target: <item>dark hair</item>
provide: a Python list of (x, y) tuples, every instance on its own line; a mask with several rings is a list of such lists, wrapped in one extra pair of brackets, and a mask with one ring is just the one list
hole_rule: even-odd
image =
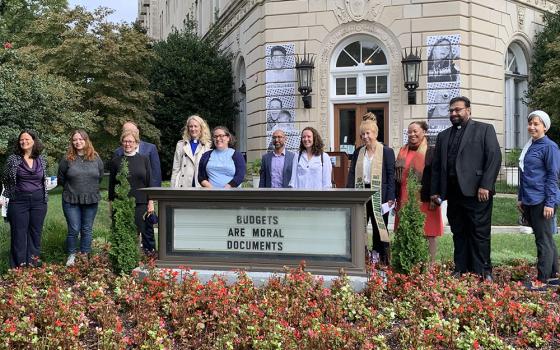
[(235, 146), (236, 140), (235, 136), (232, 134), (231, 133), (227, 127), (223, 126), (217, 126), (213, 128), (211, 133), (212, 139), (212, 148), (215, 149), (214, 138), (213, 140), (214, 132), (217, 130), (222, 130), (229, 138), (228, 147), (232, 148)]
[(277, 45), (275, 46), (273, 46), (270, 51), (270, 56), (272, 56), (274, 51), (280, 51), (285, 55), (287, 54), (286, 50), (283, 46)]
[[(307, 130), (311, 131), (313, 136), (312, 153), (315, 156), (319, 156), (323, 153), (324, 145), (323, 141), (320, 135), (316, 129), (312, 127), (305, 127), (302, 131), (301, 135), (303, 135), (303, 132)], [(299, 152), (301, 153), (306, 150), (300, 137), (300, 143)]]
[(14, 154), (22, 156), (24, 155), (24, 151), (21, 148), (20, 143), (20, 139), (23, 134), (26, 133), (30, 135), (34, 142), (30, 157), (34, 159), (39, 157), (43, 150), (44, 146), (37, 135), (36, 131), (29, 129), (23, 129), (20, 133), (15, 141), (14, 148)]
[(466, 108), (470, 108), (470, 101), (467, 97), (463, 96), (457, 96), (459, 97), (455, 97), (450, 100), (449, 105), (450, 106), (457, 102), (461, 101), (464, 102)]
[(271, 103), (271, 102), (276, 101), (280, 102), (280, 108), (278, 109), (282, 109), (283, 104), (281, 99), (277, 98), (272, 98), (269, 102), (268, 106), (269, 104), (269, 108)]
[[(451, 41), (447, 37), (443, 37), (438, 40), (432, 45), (432, 49), (428, 58), (428, 61), (432, 61), (434, 60), (433, 55), (436, 47), (443, 46), (449, 46), (450, 50), (448, 57), (447, 57), (443, 59), (452, 60), (453, 58), (452, 44)], [(445, 41), (449, 44), (443, 45), (440, 44), (443, 42)]]
[(415, 124), (422, 128), (425, 132), (427, 132), (429, 128), (427, 122), (423, 120), (419, 121), (414, 121), (409, 124), (409, 126), (413, 124)]

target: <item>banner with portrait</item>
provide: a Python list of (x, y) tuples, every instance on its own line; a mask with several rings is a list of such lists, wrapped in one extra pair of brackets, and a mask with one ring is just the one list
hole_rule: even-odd
[[(460, 34), (448, 34), (427, 37), (428, 76), (427, 77), (427, 116), (429, 128), (429, 135), (433, 136), (450, 126), (448, 109), (450, 100), (460, 95), (460, 69), (459, 65), (460, 59)], [(435, 137), (430, 137), (431, 141), (435, 143)]]
[(300, 133), (295, 124), (296, 116), (295, 110), (296, 104), (296, 81), (295, 64), (296, 60), (294, 43), (284, 43), (282, 44), (270, 44), (265, 46), (265, 64), (266, 68), (265, 75), (266, 113), (266, 141), (268, 150), (272, 148), (272, 134), (277, 130), (281, 129), (286, 134), (286, 149), (295, 150), (299, 147), (300, 137)]

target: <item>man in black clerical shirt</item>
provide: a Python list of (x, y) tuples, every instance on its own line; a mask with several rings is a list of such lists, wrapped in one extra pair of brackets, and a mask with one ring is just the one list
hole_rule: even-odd
[(501, 152), (494, 128), (491, 124), (471, 120), (470, 100), (463, 95), (450, 100), (449, 116), (452, 126), (439, 134), (437, 138), (435, 154), (432, 166), (431, 200), (438, 205), (443, 199), (448, 201), (447, 215), (453, 236), (454, 250), (455, 273), (459, 274), (467, 272), (475, 273), (486, 279), (491, 279), (490, 241), (491, 219), (494, 187), (501, 163)]

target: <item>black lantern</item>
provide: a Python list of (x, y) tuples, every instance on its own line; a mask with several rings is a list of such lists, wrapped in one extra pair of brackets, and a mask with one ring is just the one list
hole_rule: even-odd
[(417, 48), (413, 55), (412, 48), (410, 48), (410, 52), (407, 56), (407, 51), (405, 47), (405, 55), (401, 61), (403, 69), (404, 83), (405, 87), (408, 91), (408, 104), (416, 104), (416, 89), (418, 88), (419, 84), (420, 65), (422, 61)]
[(297, 57), (296, 64), (295, 69), (296, 67), (298, 82), (298, 90), (302, 96), (302, 99), (304, 104), (304, 108), (312, 108), (312, 100), (310, 95), (309, 95), (312, 91), (312, 87), (314, 64), (314, 58), (309, 54), (304, 53), (303, 58)]

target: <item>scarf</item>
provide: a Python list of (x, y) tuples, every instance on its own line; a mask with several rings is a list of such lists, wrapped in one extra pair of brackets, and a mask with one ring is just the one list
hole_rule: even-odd
[[(371, 198), (375, 222), (379, 231), (381, 241), (385, 242), (389, 242), (389, 234), (384, 222), (382, 212), (382, 177), (383, 155), (383, 146), (380, 142), (376, 141), (374, 154), (371, 166), (370, 175), (371, 190), (372, 192)], [(355, 180), (356, 187), (363, 187), (363, 167), (364, 157), (366, 157), (366, 148), (365, 146), (360, 149), (356, 163)]]
[[(536, 116), (540, 118), (543, 123), (545, 128), (545, 132), (549, 129), (551, 125), (551, 121), (549, 116), (546, 112), (539, 110), (531, 112), (526, 119), (530, 120), (532, 116)], [(519, 167), (523, 173), (524, 170), (524, 159), (528, 150), (534, 141), (531, 138), (524, 146), (520, 155), (519, 160)]]
[[(419, 180), (421, 179), (425, 164), (425, 158), (428, 147), (428, 143), (426, 138), (424, 138), (416, 150), (416, 153), (413, 157), (410, 164), (409, 169), (413, 168)], [(405, 182), (408, 175), (408, 171), (405, 172), (406, 162), (408, 152), (412, 150), (409, 144), (407, 144), (400, 149), (395, 165), (396, 172), (395, 176), (396, 182), (400, 183)]]

